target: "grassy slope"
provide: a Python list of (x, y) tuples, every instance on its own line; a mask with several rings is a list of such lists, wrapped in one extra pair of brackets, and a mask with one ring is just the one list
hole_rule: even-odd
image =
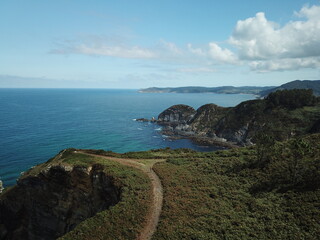
[[(317, 239), (320, 234), (320, 191), (312, 182), (310, 186), (299, 185), (293, 185), (283, 180), (288, 172), (286, 166), (291, 157), (286, 149), (290, 143), (278, 143), (277, 147), (283, 149), (282, 153), (265, 167), (255, 167), (256, 160), (254, 148), (245, 148), (226, 151), (220, 151), (213, 153), (198, 153), (174, 154), (164, 163), (160, 163), (155, 166), (155, 170), (162, 180), (164, 191), (164, 204), (159, 226), (153, 239)], [(319, 184), (319, 176), (320, 136), (315, 134), (315, 137), (310, 137), (306, 140), (313, 145), (313, 150), (301, 159), (302, 163), (316, 171), (318, 177), (315, 181)], [(262, 186), (273, 186), (266, 191)]]
[[(148, 163), (149, 159), (164, 158), (168, 161), (156, 164), (154, 168), (162, 182), (164, 190), (164, 203), (159, 225), (153, 239), (317, 239), (320, 234), (320, 134), (308, 136), (304, 139), (311, 147), (298, 161), (300, 177), (294, 184), (290, 182), (291, 166), (294, 159), (291, 148), (293, 140), (285, 143), (277, 143), (272, 152), (269, 163), (260, 167), (257, 163), (255, 147), (242, 148), (208, 153), (201, 153), (186, 149), (178, 150), (155, 150), (122, 154), (94, 150), (90, 152), (125, 158), (135, 158), (144, 163)], [(108, 210), (102, 212), (78, 225), (74, 230), (65, 235), (62, 239), (135, 239), (142, 226), (150, 199), (150, 184), (147, 178), (138, 170), (96, 157), (91, 157), (67, 152), (59, 159), (53, 159), (41, 167), (43, 168), (52, 163), (73, 164), (86, 166), (95, 163), (104, 164), (106, 173), (113, 176), (117, 185), (122, 187), (122, 201)], [(36, 167), (31, 170), (35, 175), (40, 169)]]
[[(122, 165), (113, 161), (107, 161), (104, 159), (97, 157), (91, 157), (78, 153), (67, 153), (58, 161), (64, 164), (87, 166), (93, 163), (103, 165), (107, 175), (113, 176), (116, 185), (122, 188), (121, 199), (119, 203), (105, 211), (103, 211), (79, 224), (75, 229), (60, 239), (134, 239), (136, 237), (142, 227), (146, 214), (148, 210), (148, 206), (151, 200), (150, 198), (151, 194), (150, 192), (151, 188), (149, 180), (143, 173), (133, 168)], [(53, 160), (45, 164), (50, 164), (57, 161)]]

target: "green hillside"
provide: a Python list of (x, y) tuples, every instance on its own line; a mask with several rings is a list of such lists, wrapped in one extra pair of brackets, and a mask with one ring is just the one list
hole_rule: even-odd
[[(256, 147), (243, 148), (209, 153), (199, 153), (188, 151), (181, 153), (172, 152), (167, 161), (156, 165), (155, 169), (163, 182), (165, 199), (163, 210), (158, 229), (153, 239), (270, 239), (318, 239), (320, 232), (320, 135), (313, 135), (300, 140), (294, 140), (282, 143), (279, 142), (272, 146), (266, 147), (266, 163), (262, 164), (261, 159), (257, 158)], [(306, 144), (297, 148), (297, 143)]]
[(278, 87), (264, 90), (260, 92), (260, 96), (264, 97), (268, 95), (269, 93), (274, 92), (278, 90), (283, 90), (302, 89), (312, 89), (314, 94), (317, 96), (320, 96), (320, 80), (296, 80), (284, 84)]

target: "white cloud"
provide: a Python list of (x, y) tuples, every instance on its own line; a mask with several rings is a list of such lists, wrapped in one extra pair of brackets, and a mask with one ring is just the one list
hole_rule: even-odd
[(253, 61), (249, 63), (250, 68), (255, 71), (262, 72), (276, 71), (293, 70), (298, 70), (304, 68), (320, 68), (320, 59), (318, 58), (287, 58), (285, 59), (270, 60), (264, 61)]
[(217, 70), (210, 68), (204, 67), (201, 67), (197, 68), (183, 68), (177, 69), (178, 72), (191, 73), (207, 73), (214, 72)]
[(157, 44), (151, 47), (133, 46), (126, 41), (117, 40), (117, 37), (93, 36), (92, 35), (88, 37), (81, 38), (77, 41), (65, 41), (61, 43), (58, 43), (58, 47), (49, 52), (55, 54), (81, 54), (86, 55), (105, 56), (121, 58), (140, 59), (154, 59), (163, 60), (174, 59), (176, 60), (184, 55), (184, 51), (175, 44), (164, 40), (160, 40)]
[(191, 53), (198, 56), (205, 56), (207, 55), (205, 51), (203, 49), (199, 48), (194, 48), (191, 43), (188, 43), (187, 46), (187, 50)]
[(131, 47), (117, 46), (110, 46), (106, 45), (98, 46), (88, 46), (84, 44), (72, 48), (74, 53), (89, 55), (107, 56), (125, 58), (142, 58), (147, 59), (156, 57), (154, 53), (148, 49), (143, 48), (136, 46)]
[(81, 39), (77, 42), (66, 42), (68, 43), (51, 52), (61, 54), (79, 54), (105, 56), (122, 58), (139, 59), (151, 59), (160, 61), (169, 64), (176, 64), (189, 65), (185, 68), (180, 70), (186, 72), (209, 72), (212, 65), (226, 64), (237, 65), (247, 65), (254, 71), (262, 72), (269, 71), (274, 71), (295, 70), (305, 68), (316, 68), (320, 67), (320, 6), (306, 6), (294, 14), (298, 18), (282, 26), (267, 19), (264, 12), (259, 12), (254, 16), (237, 22), (232, 34), (224, 44), (230, 48), (222, 47), (217, 43), (213, 41), (204, 46), (196, 47), (189, 43), (184, 47), (178, 46), (174, 43), (161, 40), (153, 46), (149, 47), (132, 45), (126, 41), (122, 41), (117, 38), (94, 36), (88, 39)]
[(264, 13), (257, 13), (255, 17), (238, 21), (232, 35), (229, 40), (229, 43), (237, 48), (238, 54), (240, 60), (249, 61), (249, 64), (253, 70), (263, 71), (290, 70), (302, 68), (314, 68), (319, 66), (320, 48), (320, 6), (315, 6), (309, 7), (305, 6), (295, 15), (302, 19), (298, 21), (291, 21), (282, 27), (280, 27), (275, 23), (267, 20)]
[(223, 63), (235, 63), (236, 59), (236, 57), (233, 52), (232, 52), (228, 49), (224, 49), (217, 45), (216, 43), (212, 42), (210, 43), (209, 44), (209, 56), (213, 59)]
[(182, 50), (177, 47), (177, 45), (171, 42), (168, 42), (164, 40), (161, 40), (158, 45), (158, 49), (159, 53), (158, 55), (166, 54), (173, 55), (181, 55), (183, 53)]

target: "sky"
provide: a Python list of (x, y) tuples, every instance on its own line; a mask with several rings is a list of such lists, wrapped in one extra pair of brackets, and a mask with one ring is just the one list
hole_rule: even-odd
[(89, 0), (56, 0), (52, 1), (34, 0), (1, 0), (0, 9), (0, 88), (113, 88), (134, 89), (152, 87), (205, 86), (209, 87), (224, 86), (277, 86), (293, 80), (320, 80), (320, 0), (226, 0), (222, 1), (206, 0)]

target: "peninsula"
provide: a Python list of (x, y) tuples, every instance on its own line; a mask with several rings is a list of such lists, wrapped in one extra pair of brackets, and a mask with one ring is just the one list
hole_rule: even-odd
[(276, 87), (274, 86), (264, 86), (266, 87), (250, 86), (236, 87), (232, 86), (210, 87), (200, 87), (196, 86), (184, 87), (172, 87), (174, 88), (166, 87), (167, 88), (152, 87), (144, 89), (139, 90), (140, 93), (205, 93), (228, 94), (251, 94), (256, 95), (259, 97), (266, 97), (270, 93), (279, 90), (305, 89), (312, 89), (315, 96), (320, 96), (320, 80), (295, 80)]
[[(292, 90), (280, 90), (270, 93), (266, 98), (246, 101), (234, 107), (221, 107), (214, 104), (207, 104), (202, 106), (196, 110), (189, 106), (181, 104), (172, 106), (160, 113), (157, 120), (153, 119), (150, 121), (163, 126), (162, 133), (172, 138), (189, 138), (202, 145), (218, 145), (227, 147), (244, 146), (252, 145), (257, 142), (258, 135), (265, 132), (276, 140), (281, 141), (286, 140), (294, 136), (300, 136), (309, 133), (313, 133), (317, 132), (319, 128), (320, 110), (320, 97), (314, 97), (312, 89), (294, 89)], [(146, 119), (137, 119), (137, 121), (149, 121)]]

